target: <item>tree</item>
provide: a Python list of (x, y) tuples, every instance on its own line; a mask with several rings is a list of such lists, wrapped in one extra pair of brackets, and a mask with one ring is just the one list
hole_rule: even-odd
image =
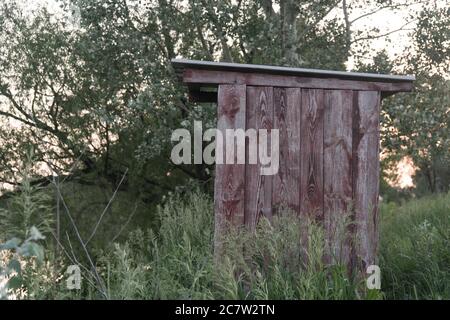
[(449, 128), (450, 118), (450, 7), (437, 8), (431, 5), (419, 13), (417, 27), (412, 34), (414, 40), (413, 44), (397, 64), (404, 66), (403, 72), (416, 75), (417, 80), (414, 93), (406, 95), (396, 95), (384, 103), (383, 116), (384, 129), (383, 134), (383, 144), (390, 156), (387, 160), (395, 160), (406, 155), (410, 156), (419, 170), (415, 181), (425, 180), (428, 190), (432, 192), (447, 191), (450, 185), (450, 132)]
[[(139, 190), (151, 190), (149, 198), (172, 189), (188, 177), (205, 181), (211, 180), (208, 168), (173, 166), (170, 162), (170, 132), (183, 124), (189, 126), (192, 118), (207, 117), (214, 126), (214, 112), (188, 103), (170, 67), (170, 60), (178, 55), (199, 59), (219, 57), (225, 61), (298, 64), (309, 59), (308, 63), (343, 69), (346, 53), (337, 58), (335, 49), (340, 47), (342, 33), (336, 21), (330, 22), (329, 27), (334, 32), (325, 32), (326, 26), (317, 25), (336, 4), (331, 1), (323, 1), (320, 6), (309, 3), (300, 6), (291, 1), (282, 2), (282, 12), (268, 9), (267, 4), (256, 1), (148, 1), (101, 0), (93, 2), (84, 0), (58, 1), (61, 7), (60, 15), (51, 14), (43, 7), (31, 16), (22, 15), (20, 4), (11, 0), (3, 3), (0, 10), (1, 38), (9, 41), (2, 41), (0, 59), (0, 119), (14, 125), (3, 126), (0, 132), (3, 147), (0, 159), (2, 166), (1, 181), (17, 184), (16, 168), (23, 158), (27, 145), (35, 145), (37, 160), (58, 174), (64, 174), (75, 165), (83, 174), (93, 172), (113, 183), (121, 177), (125, 168), (131, 169), (126, 187), (132, 185)], [(314, 61), (316, 48), (327, 48), (331, 54), (322, 61)], [(288, 40), (291, 33), (298, 26), (305, 30), (296, 38)], [(79, 181), (91, 184), (85, 176)], [(299, 47), (293, 45), (295, 41), (303, 44)], [(68, 19), (78, 14), (80, 19)]]
[(364, 0), (342, 1), (332, 0), (309, 1), (277, 0), (242, 0), (238, 1), (194, 0), (59, 0), (60, 9), (58, 14), (53, 14), (42, 8), (30, 15), (24, 15), (17, 1), (7, 0), (0, 6), (0, 121), (8, 125), (1, 127), (0, 180), (7, 183), (18, 184), (16, 169), (30, 144), (34, 146), (39, 165), (44, 165), (61, 176), (77, 169), (75, 175), (80, 183), (97, 183), (117, 184), (128, 167), (128, 179), (121, 186), (144, 196), (147, 201), (154, 202), (164, 193), (184, 185), (189, 178), (211, 187), (211, 168), (207, 166), (174, 166), (169, 159), (171, 146), (170, 138), (172, 130), (182, 126), (192, 129), (192, 120), (201, 118), (210, 126), (214, 126), (214, 106), (199, 106), (188, 102), (184, 90), (180, 86), (170, 64), (172, 58), (180, 56), (187, 58), (298, 66), (344, 70), (346, 62), (351, 55), (369, 53), (356, 50), (355, 44), (366, 43), (369, 39), (384, 36), (374, 29), (358, 30), (355, 23), (382, 10), (396, 9), (409, 6), (409, 2)]

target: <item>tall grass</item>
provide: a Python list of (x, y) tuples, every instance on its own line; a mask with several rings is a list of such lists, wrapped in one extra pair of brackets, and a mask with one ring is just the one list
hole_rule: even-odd
[(158, 211), (161, 224), (158, 234), (152, 236), (150, 252), (151, 256), (151, 281), (150, 291), (154, 294), (154, 298), (168, 299), (172, 298), (203, 299), (209, 299), (214, 297), (212, 290), (213, 257), (212, 253), (213, 233), (212, 224), (213, 226), (212, 204), (208, 197), (195, 192), (190, 199), (182, 199), (177, 196), (169, 200), (167, 204)]
[(53, 218), (52, 211), (51, 200), (45, 188), (33, 183), (31, 172), (32, 165), (31, 154), (26, 162), (23, 169), (20, 173), (21, 177), (21, 182), (18, 187), (16, 192), (8, 194), (0, 209), (0, 241), (16, 237), (24, 239), (28, 236), (28, 232), (31, 226), (36, 226), (44, 235), (49, 235), (52, 229)]
[[(223, 253), (215, 262), (213, 255), (213, 214), (212, 201), (206, 196), (199, 193), (192, 193), (188, 199), (175, 196), (159, 209), (160, 227), (158, 233), (137, 231), (125, 245), (117, 246), (115, 252), (107, 258), (109, 271), (107, 276), (111, 298), (182, 299), (347, 299), (364, 298), (364, 291), (359, 283), (355, 283), (348, 277), (345, 267), (338, 265), (328, 266), (323, 263), (324, 250), (326, 243), (323, 230), (311, 221), (300, 221), (295, 217), (287, 213), (274, 218), (270, 225), (267, 220), (262, 220), (256, 232), (248, 232), (242, 229), (233, 229), (224, 240)], [(300, 249), (304, 242), (304, 250)]]
[[(325, 237), (323, 228), (312, 221), (300, 220), (287, 211), (275, 217), (271, 223), (262, 218), (255, 232), (249, 232), (244, 229), (233, 228), (223, 240), (222, 251), (220, 257), (214, 257), (213, 250), (214, 228), (212, 199), (199, 192), (194, 192), (184, 196), (174, 195), (158, 208), (156, 227), (151, 229), (134, 229), (125, 242), (112, 244), (103, 248), (93, 248), (96, 259), (95, 266), (105, 283), (108, 298), (117, 299), (375, 299), (383, 297), (398, 299), (450, 299), (450, 194), (430, 197), (411, 201), (402, 205), (386, 204), (381, 205), (381, 220), (380, 266), (382, 273), (382, 292), (366, 290), (363, 278), (358, 281), (348, 275), (346, 268), (337, 261), (331, 265), (324, 263), (323, 256), (336, 250)], [(50, 251), (44, 264), (26, 270), (24, 298), (37, 299), (91, 299), (102, 298), (92, 279), (83, 278), (82, 291), (69, 291), (65, 286), (64, 270), (70, 262), (52, 258)]]
[(231, 284), (238, 291), (225, 290), (228, 294), (224, 296), (222, 292), (218, 292), (220, 298), (253, 299), (354, 299), (364, 292), (362, 283), (355, 283), (349, 276), (345, 267), (337, 262), (331, 266), (324, 263), (324, 258), (330, 246), (327, 242), (323, 228), (309, 220), (300, 220), (292, 213), (287, 211), (275, 217), (271, 223), (266, 219), (262, 219), (258, 225), (256, 232), (248, 232), (242, 229), (231, 232), (225, 240), (225, 248), (224, 259), (226, 263), (219, 269), (221, 274), (228, 274), (220, 283), (224, 289)]
[(380, 265), (382, 272), (382, 288), (388, 298), (397, 299), (450, 299), (450, 194), (443, 194), (410, 201), (400, 206), (392, 204), (382, 206), (382, 222), (380, 260)]
[(224, 240), (223, 253), (215, 264), (213, 254), (213, 208), (211, 199), (200, 193), (193, 193), (187, 198), (175, 196), (159, 209), (159, 232), (136, 230), (122, 248), (109, 259), (111, 274), (111, 297), (122, 298), (167, 299), (376, 299), (383, 297), (393, 299), (450, 299), (450, 195), (441, 195), (411, 201), (402, 205), (382, 204), (380, 256), (379, 264), (382, 272), (382, 292), (365, 290), (365, 284), (349, 277), (344, 267), (338, 263), (325, 265), (322, 258), (329, 245), (320, 226), (310, 221), (301, 221), (287, 212), (274, 218), (270, 224), (264, 218), (256, 231), (251, 233), (235, 228)]

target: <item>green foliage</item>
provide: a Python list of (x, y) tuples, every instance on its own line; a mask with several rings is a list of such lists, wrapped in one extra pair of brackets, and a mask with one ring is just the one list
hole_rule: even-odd
[(406, 155), (411, 157), (419, 170), (415, 178), (416, 182), (423, 182), (429, 192), (446, 192), (450, 184), (450, 138), (448, 125), (450, 121), (448, 109), (450, 105), (450, 81), (439, 75), (427, 75), (418, 72), (418, 79), (416, 83), (416, 91), (409, 95), (399, 95), (391, 98), (384, 104), (385, 108), (382, 114), (383, 127), (382, 134), (382, 142), (389, 156), (386, 160), (397, 160)]
[(443, 194), (438, 196), (433, 196), (418, 200), (412, 200), (400, 206), (391, 203), (382, 205), (381, 252), (380, 267), (382, 271), (382, 289), (388, 298), (399, 299), (450, 299), (450, 194)]
[[(23, 14), (24, 4), (16, 0), (4, 0), (0, 6), (0, 122), (0, 142), (2, 146), (0, 178), (2, 182), (18, 183), (17, 170), (30, 144), (35, 147), (37, 162), (34, 168), (47, 167), (60, 175), (71, 171), (70, 179), (78, 179), (85, 184), (95, 184), (100, 180), (115, 186), (127, 167), (128, 178), (122, 189), (130, 190), (148, 203), (157, 204), (167, 192), (183, 188), (194, 180), (200, 181), (206, 190), (211, 190), (212, 168), (207, 166), (174, 166), (169, 159), (171, 147), (170, 137), (172, 130), (198, 119), (214, 124), (214, 109), (188, 103), (186, 92), (180, 87), (169, 60), (175, 57), (297, 66), (343, 70), (350, 58), (365, 62), (373, 53), (370, 40), (382, 36), (376, 28), (360, 27), (362, 19), (370, 19), (373, 13), (385, 9), (406, 10), (413, 1), (390, 1), (388, 6), (381, 1), (360, 0), (339, 2), (334, 0), (306, 1), (212, 1), (58, 0), (58, 14), (53, 14), (43, 6), (29, 14)], [(398, 96), (383, 106), (383, 145), (394, 159), (406, 154), (412, 155), (431, 191), (445, 191), (448, 187), (448, 108), (448, 8), (434, 7), (431, 3), (415, 13), (418, 23), (411, 35), (414, 45), (395, 61), (389, 61), (385, 52), (378, 53), (368, 65), (357, 64), (356, 68), (363, 71), (415, 73), (418, 77), (417, 93), (403, 97)]]
[[(206, 128), (215, 126), (215, 106), (199, 106), (188, 103), (186, 93), (179, 85), (170, 64), (173, 57), (324, 68), (343, 70), (349, 58), (366, 61), (373, 51), (370, 39), (380, 37), (379, 30), (367, 27), (357, 29), (358, 14), (367, 7), (376, 12), (386, 7), (401, 9), (413, 2), (366, 0), (344, 1), (325, 0), (315, 1), (243, 1), (59, 0), (60, 11), (56, 16), (43, 7), (24, 15), (25, 3), (15, 0), (3, 0), (0, 8), (0, 182), (17, 186), (16, 190), (2, 196), (0, 211), (0, 239), (12, 239), (4, 246), (18, 249), (23, 243), (13, 238), (28, 239), (33, 224), (46, 236), (51, 229), (50, 195), (54, 195), (53, 188), (41, 188), (31, 176), (41, 175), (41, 181), (49, 181), (47, 175), (55, 173), (64, 180), (61, 191), (84, 239), (90, 239), (93, 227), (126, 169), (128, 174), (89, 247), (107, 287), (109, 297), (124, 299), (133, 298), (380, 298), (375, 291), (366, 292), (345, 275), (342, 266), (326, 267), (320, 259), (327, 245), (320, 227), (312, 223), (293, 221), (289, 215), (276, 218), (270, 227), (265, 220), (255, 234), (238, 230), (225, 241), (226, 252), (220, 268), (215, 267), (212, 254), (213, 224), (212, 203), (206, 194), (190, 192), (199, 181), (204, 191), (211, 193), (213, 170), (207, 166), (175, 166), (169, 160), (171, 130), (181, 127), (190, 129), (193, 119), (202, 119)], [(430, 3), (416, 14), (417, 24), (411, 35), (414, 43), (397, 60), (391, 61), (383, 50), (368, 63), (355, 66), (361, 71), (414, 73), (417, 77), (415, 93), (386, 99), (382, 109), (382, 143), (388, 155), (384, 167), (408, 154), (420, 168), (416, 178), (418, 194), (448, 190), (450, 181), (449, 134), (449, 10)], [(437, 207), (432, 219), (424, 202), (433, 207), (433, 199), (398, 207), (404, 214), (393, 220), (392, 227), (385, 225), (387, 243), (383, 242), (383, 259), (390, 261), (385, 272), (387, 296), (396, 298), (425, 297), (448, 297), (447, 290), (438, 279), (447, 276), (444, 265), (449, 258), (444, 251), (447, 244), (445, 206)], [(53, 258), (48, 250), (46, 263), (24, 269), (21, 287), (28, 291), (22, 298), (100, 298), (96, 286), (86, 286), (79, 292), (67, 292), (60, 282), (66, 260)], [(430, 215), (426, 221), (409, 217), (407, 213), (415, 204)], [(42, 251), (30, 242), (15, 254), (42, 256)], [(410, 196), (384, 185), (388, 200), (398, 200)], [(67, 238), (75, 239), (71, 225), (62, 217), (61, 228)], [(36, 161), (22, 170), (30, 145), (34, 147)], [(308, 239), (308, 252), (295, 251), (302, 235)], [(137, 225), (148, 231), (133, 231), (126, 242), (122, 226), (132, 229)], [(418, 243), (420, 261), (414, 259), (411, 247)], [(80, 244), (70, 244), (71, 252), (79, 256)], [(411, 270), (420, 277), (416, 285), (415, 278), (405, 276)], [(17, 271), (18, 265), (13, 261), (9, 270)], [(407, 231), (396, 220), (408, 224)], [(430, 270), (422, 261), (429, 261)], [(165, 204), (155, 209), (163, 199)]]
[(160, 227), (157, 234), (148, 233), (149, 245), (148, 251), (150, 255), (149, 264), (150, 286), (151, 298), (156, 299), (184, 298), (189, 299), (213, 299), (212, 284), (212, 273), (213, 269), (212, 256), (213, 230), (212, 202), (208, 197), (199, 193), (188, 194), (185, 200), (178, 196), (174, 196), (168, 200), (166, 204), (159, 209)]
[[(112, 297), (123, 298), (172, 299), (379, 299), (384, 297), (398, 299), (429, 298), (449, 298), (448, 284), (450, 275), (448, 250), (450, 211), (449, 195), (438, 196), (407, 202), (401, 206), (391, 203), (382, 205), (382, 228), (380, 255), (380, 267), (382, 271), (382, 291), (364, 289), (364, 283), (349, 279), (344, 267), (338, 265), (326, 266), (321, 258), (326, 250), (326, 244), (321, 227), (309, 221), (302, 222), (287, 214), (276, 218), (270, 226), (267, 220), (262, 220), (257, 232), (253, 233), (237, 230), (229, 234), (224, 243), (224, 253), (218, 266), (214, 262), (212, 251), (213, 234), (212, 202), (199, 192), (183, 197), (173, 196), (159, 210), (160, 224), (159, 232), (136, 230), (125, 245), (116, 246), (115, 253), (104, 257), (108, 261), (109, 287)], [(306, 243), (305, 250), (298, 250), (301, 243)]]
[(330, 265), (324, 263), (324, 256), (328, 254), (330, 246), (325, 237), (323, 228), (311, 221), (301, 221), (293, 214), (287, 213), (274, 217), (272, 224), (266, 219), (262, 219), (255, 233), (250, 233), (244, 230), (235, 231), (225, 239), (225, 252), (217, 271), (218, 290), (215, 298), (228, 299), (356, 299), (364, 295), (364, 286), (348, 276), (347, 269), (336, 260)]
[(23, 168), (20, 173), (21, 178), (21, 182), (16, 191), (9, 194), (7, 198), (3, 203), (4, 207), (0, 207), (0, 239), (8, 239), (12, 237), (28, 238), (30, 227), (35, 226), (46, 235), (50, 234), (52, 230), (52, 223), (53, 219), (52, 212), (51, 200), (46, 189), (33, 182), (32, 176), (33, 156), (31, 151), (29, 151)]
[(448, 76), (450, 72), (450, 57), (449, 53), (450, 37), (450, 17), (448, 13), (448, 7), (436, 8), (430, 3), (425, 9), (417, 14), (418, 26), (411, 33), (413, 40), (411, 45), (397, 61), (391, 62), (385, 60), (377, 61), (379, 65), (396, 65), (395, 71), (416, 75), (415, 88), (413, 93), (399, 94), (385, 100), (381, 111), (382, 129), (382, 144), (386, 152), (385, 162), (393, 163), (404, 156), (410, 156), (419, 170), (415, 178), (418, 188), (419, 195), (429, 192), (447, 192), (450, 187), (450, 132), (449, 128), (450, 118), (450, 81)]
[[(105, 283), (108, 297), (114, 299), (380, 299), (384, 297), (396, 299), (448, 299), (450, 295), (450, 258), (448, 250), (450, 235), (450, 195), (435, 196), (408, 202), (400, 206), (393, 203), (384, 203), (381, 208), (382, 212), (380, 255), (380, 266), (382, 273), (382, 291), (365, 289), (365, 281), (349, 277), (345, 268), (337, 262), (332, 265), (324, 264), (323, 257), (329, 248), (322, 227), (311, 221), (301, 221), (287, 212), (275, 218), (270, 225), (266, 218), (262, 220), (256, 232), (234, 229), (223, 240), (223, 253), (215, 262), (213, 255), (213, 226), (212, 201), (199, 191), (183, 195), (172, 195), (158, 210), (159, 221), (157, 231), (137, 229), (129, 234), (127, 242), (112, 244), (97, 255), (96, 266)], [(63, 274), (68, 262), (61, 264), (48, 250), (42, 263), (34, 263), (42, 257), (42, 248), (37, 243), (43, 236), (33, 227), (24, 243), (15, 237), (1, 245), (2, 252), (6, 253), (6, 263), (2, 270), (9, 278), (16, 298), (39, 299), (97, 299), (101, 297), (92, 283), (92, 276), (83, 273), (82, 291), (70, 291), (66, 288)]]
[(9, 124), (0, 128), (2, 180), (12, 182), (17, 180), (16, 168), (25, 154), (25, 145), (35, 145), (37, 159), (36, 168), (42, 165), (60, 174), (73, 167), (72, 178), (83, 179), (85, 183), (95, 183), (102, 178), (113, 186), (128, 167), (127, 184), (123, 186), (142, 196), (148, 202), (157, 203), (164, 194), (186, 184), (189, 179), (210, 182), (212, 170), (206, 166), (190, 167), (174, 166), (169, 159), (171, 146), (170, 137), (172, 130), (193, 119), (213, 122), (215, 114), (188, 102), (186, 94), (180, 87), (170, 64), (170, 59), (177, 57), (256, 63), (262, 63), (342, 69), (350, 51), (345, 44), (345, 29), (342, 19), (326, 17), (338, 3), (330, 0), (296, 2), (291, 0), (282, 2), (282, 11), (275, 10), (260, 1), (180, 1), (58, 0), (58, 14), (53, 14), (43, 6), (26, 15), (22, 13), (25, 5), (15, 0), (5, 0), (0, 6), (0, 121)]
[(31, 263), (30, 258), (35, 258), (36, 262), (42, 263), (44, 259), (44, 247), (37, 242), (46, 238), (39, 232), (37, 228), (33, 226), (27, 233), (27, 238), (23, 241), (18, 238), (13, 238), (0, 245), (0, 254), (7, 250), (7, 255), (3, 254), (3, 258), (0, 262), (0, 279), (6, 279), (6, 282), (2, 285), (0, 285), (0, 299), (8, 299), (9, 296), (19, 293), (24, 283), (24, 280), (22, 264)]
[[(269, 224), (267, 220), (263, 220), (256, 233), (251, 233), (241, 230), (234, 230), (224, 240), (224, 251), (219, 262), (214, 262), (213, 251), (213, 226), (212, 203), (210, 199), (201, 193), (195, 192), (182, 197), (173, 195), (159, 210), (160, 225), (158, 233), (136, 230), (125, 245), (116, 245), (113, 253), (104, 257), (103, 262), (109, 291), (112, 298), (127, 299), (321, 299), (350, 299), (367, 297), (362, 283), (354, 282), (347, 274), (346, 269), (338, 264), (331, 266), (325, 265), (322, 260), (327, 245), (322, 228), (311, 222), (301, 222), (295, 217), (288, 214), (275, 218), (273, 224)], [(307, 241), (306, 250), (300, 250), (300, 243)]]
[(112, 299), (146, 299), (147, 291), (146, 293), (147, 285), (146, 273), (150, 270), (143, 264), (141, 260), (135, 260), (136, 256), (131, 254), (131, 250), (128, 244), (120, 245), (115, 243), (114, 247), (113, 258), (109, 260), (105, 260), (106, 264), (106, 277), (108, 296)]
[[(64, 202), (73, 218), (84, 240), (89, 239), (93, 232), (95, 226), (104, 212), (104, 214), (97, 230), (89, 243), (94, 250), (107, 247), (113, 241), (123, 241), (127, 238), (127, 234), (137, 226), (148, 228), (153, 226), (155, 222), (154, 212), (156, 205), (144, 203), (136, 194), (126, 191), (118, 191), (111, 203), (107, 206), (111, 198), (114, 193), (114, 189), (105, 181), (98, 180), (97, 185), (85, 185), (79, 184), (73, 181), (67, 181), (60, 183), (60, 189)], [(68, 216), (64, 205), (60, 202), (60, 228), (63, 233), (61, 241), (65, 247), (70, 245), (67, 240), (66, 231), (71, 240), (73, 248), (78, 253), (81, 249)], [(45, 191), (55, 197), (57, 196), (53, 185)], [(78, 256), (85, 256), (81, 252)]]

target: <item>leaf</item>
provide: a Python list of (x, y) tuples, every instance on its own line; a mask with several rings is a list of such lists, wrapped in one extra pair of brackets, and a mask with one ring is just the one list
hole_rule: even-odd
[(46, 237), (42, 235), (38, 229), (34, 226), (33, 225), (30, 229), (30, 239), (35, 241), (40, 240), (46, 239), (44, 238)]
[(12, 270), (16, 271), (19, 275), (21, 272), (21, 266), (19, 261), (15, 259), (13, 259), (8, 263), (7, 268), (9, 272)]
[(7, 288), (9, 289), (16, 290), (21, 288), (23, 283), (23, 281), (21, 277), (19, 276), (14, 276), (10, 278), (7, 283)]
[(44, 255), (44, 251), (41, 245), (38, 244), (34, 242), (30, 242), (26, 241), (22, 246), (18, 248), (17, 252), (21, 255), (25, 257), (36, 257), (39, 262), (43, 261)]
[(15, 249), (18, 247), (21, 242), (21, 239), (17, 238), (13, 238), (3, 243), (5, 244), (0, 244), (0, 251), (4, 250), (8, 250)]

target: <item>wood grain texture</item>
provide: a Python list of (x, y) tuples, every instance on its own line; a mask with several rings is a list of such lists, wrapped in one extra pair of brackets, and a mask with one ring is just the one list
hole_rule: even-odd
[[(245, 185), (245, 224), (249, 230), (254, 230), (261, 216), (265, 216), (270, 219), (272, 215), (272, 176), (264, 176), (260, 174), (260, 165), (258, 156), (258, 164), (249, 164), (246, 160)], [(261, 129), (265, 129), (269, 130), (273, 128), (273, 87), (247, 87), (247, 129), (252, 128), (257, 130)], [(248, 144), (247, 146), (246, 156), (248, 160)]]
[(220, 253), (220, 239), (226, 231), (227, 223), (237, 226), (245, 225), (249, 230), (255, 230), (261, 216), (271, 218), (278, 208), (285, 207), (291, 208), (302, 216), (308, 215), (323, 223), (329, 245), (326, 251), (325, 263), (337, 262), (350, 266), (351, 270), (356, 266), (362, 270), (368, 265), (376, 263), (378, 240), (379, 138), (379, 109), (381, 94), (378, 90), (332, 90), (261, 86), (247, 86), (243, 84), (218, 85), (218, 128), (225, 136), (225, 129), (279, 129), (280, 160), (278, 173), (273, 176), (261, 175), (259, 156), (257, 164), (249, 164), (249, 139), (246, 140), (246, 164), (216, 164), (215, 193), (215, 242), (216, 258)]
[(324, 198), (323, 181), (323, 146), (324, 114), (324, 90), (304, 89), (302, 91), (301, 128), (301, 135), (300, 148), (302, 151), (300, 155), (300, 161), (301, 173), (300, 178), (301, 210), (301, 215), (306, 215), (319, 221), (323, 221), (323, 202)]
[(352, 111), (353, 94), (352, 91), (344, 90), (326, 90), (325, 94), (324, 117), (324, 223), (328, 239), (331, 245), (330, 250), (330, 259), (346, 264), (350, 263), (350, 246), (347, 235), (346, 219), (349, 212), (352, 199)]
[(388, 92), (412, 91), (413, 85), (411, 82), (376, 82), (348, 80), (325, 78), (310, 78), (306, 77), (251, 73), (226, 71), (217, 72), (212, 70), (192, 69), (187, 68), (183, 74), (183, 82), (187, 84), (203, 85), (232, 84), (245, 84), (249, 86), (267, 86), (280, 87), (303, 88), (331, 89), (350, 90), (368, 90)]
[(247, 64), (224, 62), (201, 61), (197, 60), (179, 59), (172, 59), (171, 63), (176, 73), (179, 74), (186, 68), (207, 70), (219, 72), (230, 71), (245, 73), (274, 74), (289, 76), (297, 76), (317, 78), (334, 78), (350, 80), (365, 81), (399, 82), (410, 82), (415, 81), (415, 77), (410, 75), (396, 75), (354, 72), (339, 71), (319, 69), (287, 67), (268, 65)]
[(274, 128), (279, 130), (279, 169), (277, 174), (273, 176), (273, 188), (272, 203), (275, 212), (281, 209), (288, 209), (298, 213), (300, 206), (300, 193), (299, 189), (300, 169), (300, 122), (301, 100), (301, 93), (300, 89), (290, 88), (274, 88)]
[(354, 92), (353, 121), (353, 186), (354, 214), (356, 234), (354, 248), (355, 252), (354, 261), (359, 269), (364, 271), (368, 265), (376, 264), (376, 259), (378, 240), (378, 205), (379, 173), (380, 169), (379, 162), (379, 114), (380, 96), (379, 92), (367, 91)]
[[(214, 195), (215, 203), (215, 248), (216, 252), (220, 252), (220, 243), (227, 224), (236, 225), (243, 225), (244, 221), (245, 193), (245, 164), (216, 164), (215, 177), (215, 191)], [(246, 118), (246, 87), (243, 85), (220, 85), (218, 93), (218, 118), (217, 129), (221, 131), (225, 138), (225, 129), (236, 129), (240, 128), (245, 130)]]

